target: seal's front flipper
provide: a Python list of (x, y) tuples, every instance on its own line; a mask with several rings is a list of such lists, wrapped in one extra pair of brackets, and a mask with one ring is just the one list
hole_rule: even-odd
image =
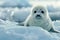
[(55, 30), (52, 28), (49, 30), (49, 32), (60, 33), (59, 31)]

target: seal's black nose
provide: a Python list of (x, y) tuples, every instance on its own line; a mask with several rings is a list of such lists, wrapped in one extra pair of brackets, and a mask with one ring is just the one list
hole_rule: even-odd
[(39, 15), (37, 15), (37, 17), (42, 17)]
[(36, 19), (40, 19), (41, 17), (41, 15), (36, 15)]

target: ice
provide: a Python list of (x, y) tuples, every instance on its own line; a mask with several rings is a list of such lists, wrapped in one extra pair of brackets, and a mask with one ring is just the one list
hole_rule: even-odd
[(53, 21), (55, 26), (60, 26), (60, 20), (55, 20), (57, 21)]
[[(0, 19), (7, 20), (11, 20), (12, 22), (12, 20), (17, 22), (21, 22), (25, 21), (25, 20), (27, 17), (31, 12), (31, 7), (23, 8), (19, 8), (15, 7), (17, 8), (0, 8)], [(48, 12), (49, 14), (49, 15), (53, 21), (56, 20), (60, 20), (59, 18), (60, 18), (59, 16), (60, 14), (59, 15), (60, 12)], [(57, 15), (55, 14), (57, 13)]]
[(53, 21), (54, 25), (55, 25), (56, 29), (60, 31), (60, 20), (55, 20), (57, 21)]
[[(25, 20), (31, 12), (31, 5), (29, 0), (0, 0), (0, 40), (60, 40), (60, 33), (51, 33), (45, 30), (40, 27), (35, 26), (37, 27), (33, 26), (35, 27), (31, 26), (29, 27), (18, 25), (18, 23), (25, 21)], [(51, 4), (48, 8), (49, 10), (48, 11), (50, 12), (48, 12), (52, 20), (56, 20), (59, 19), (59, 20), (59, 21), (53, 21), (54, 25), (56, 30), (60, 31), (60, 20), (59, 17), (60, 18), (59, 16), (60, 14), (59, 15), (60, 12), (57, 12), (53, 6), (51, 8)], [(34, 1), (35, 0), (33, 0), (33, 1)], [(33, 2), (32, 1), (32, 3), (33, 3)], [(52, 12), (53, 11), (55, 12)], [(57, 14), (57, 15), (56, 16), (56, 14)]]
[(27, 7), (31, 6), (28, 0), (1, 0), (1, 2), (0, 7), (4, 7), (2, 8), (9, 7), (19, 7), (19, 8), (23, 7)]
[(0, 10), (0, 19), (5, 20), (7, 20), (19, 22), (20, 21), (21, 22), (25, 20), (30, 13), (31, 7), (27, 7), (29, 8), (20, 8), (22, 9), (16, 8), (0, 8), (1, 12)]
[(52, 34), (45, 30), (39, 27), (31, 26), (29, 27), (16, 25), (18, 24), (16, 22), (12, 22), (7, 20), (6, 21), (0, 20), (1, 21), (0, 26), (0, 40), (60, 40), (59, 36), (60, 38), (60, 34), (52, 33)]
[(23, 9), (14, 10), (14, 13), (12, 15), (12, 20), (16, 22), (21, 22), (25, 21), (28, 16), (31, 12), (30, 13), (31, 8), (21, 8)]
[(0, 10), (0, 19), (5, 20), (7, 20), (10, 15), (10, 11), (6, 9), (1, 10), (0, 8), (1, 12)]
[[(37, 27), (29, 27), (19, 26), (21, 27), (17, 26), (15, 27), (10, 28), (0, 27), (0, 40), (57, 40), (57, 39), (53, 37), (50, 33), (45, 30), (41, 29), (43, 28)], [(5, 24), (4, 26), (6, 26)]]
[(55, 11), (56, 12), (49, 12), (49, 15), (53, 21), (60, 20), (60, 10), (59, 12)]

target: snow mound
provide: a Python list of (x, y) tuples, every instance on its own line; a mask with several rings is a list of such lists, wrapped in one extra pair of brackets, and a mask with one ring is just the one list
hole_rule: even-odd
[(13, 12), (11, 19), (12, 18), (13, 21), (17, 22), (21, 22), (25, 21), (25, 20), (28, 16), (30, 13), (31, 8), (24, 8), (20, 9), (14, 10), (14, 14)]
[(17, 25), (17, 23), (16, 22), (12, 22), (7, 20), (5, 21), (0, 19), (0, 40), (56, 40), (60, 40), (59, 38), (60, 36), (60, 34), (52, 34), (43, 29), (39, 27), (31, 27), (33, 26), (28, 27)]
[(10, 17), (11, 12), (10, 14), (11, 11), (7, 9), (4, 9), (0, 8), (0, 19), (5, 20), (9, 19), (7, 18)]
[[(2, 27), (0, 27), (0, 40), (57, 40), (57, 39), (53, 37), (50, 33), (45, 30), (41, 29), (43, 28), (37, 27), (29, 27), (19, 26), (21, 27), (17, 26), (15, 27), (8, 28)], [(0, 24), (0, 26), (1, 26), (1, 25)]]
[(17, 22), (21, 21), (21, 22), (25, 20), (30, 13), (31, 8), (29, 7), (27, 8), (19, 8), (21, 9), (17, 8), (0, 8), (1, 12), (0, 10), (0, 19), (5, 20), (16, 21)]

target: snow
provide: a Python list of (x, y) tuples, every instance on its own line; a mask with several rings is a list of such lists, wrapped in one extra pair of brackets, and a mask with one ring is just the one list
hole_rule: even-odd
[[(31, 9), (31, 7), (23, 8), (19, 8), (15, 7), (17, 8), (0, 8), (0, 19), (13, 21), (17, 22), (21, 22), (25, 21), (25, 20), (30, 13)], [(53, 21), (56, 20), (60, 20), (60, 15), (59, 17), (60, 13), (59, 15), (60, 12), (48, 12), (49, 14), (49, 15)], [(57, 15), (55, 14), (57, 13)]]
[[(57, 40), (57, 39), (53, 37), (50, 33), (45, 30), (41, 29), (43, 28), (37, 27), (31, 27), (33, 28), (30, 27), (18, 26), (10, 28), (7, 28), (3, 27), (7, 25), (5, 25), (1, 27), (0, 28), (0, 40)], [(10, 24), (10, 26), (11, 26), (11, 25)]]
[(49, 12), (49, 14), (51, 18), (53, 21), (58, 20), (60, 20), (60, 10), (59, 12), (55, 11), (57, 12)]
[(21, 9), (17, 8), (0, 8), (1, 12), (0, 10), (0, 19), (5, 20), (7, 20), (19, 22), (20, 21), (21, 22), (25, 20), (30, 13), (31, 7), (27, 7), (29, 8), (19, 8)]
[(28, 0), (0, 0), (1, 1), (0, 6), (0, 7), (4, 7), (2, 8), (7, 7), (18, 7), (19, 8), (23, 7), (27, 7), (31, 6)]
[(28, 16), (30, 13), (31, 8), (21, 8), (23, 9), (14, 10), (14, 12), (12, 16), (12, 20), (17, 22), (21, 22), (25, 21), (25, 20)]
[[(60, 40), (60, 33), (51, 33), (39, 27), (32, 26), (28, 27), (16, 25), (18, 24), (16, 22), (12, 22), (8, 20), (5, 21), (0, 19), (0, 40)], [(60, 21), (54, 21), (58, 23)], [(57, 25), (56, 23), (55, 25)]]
[[(41, 28), (41, 27), (30, 26), (31, 27), (21, 26), (21, 25), (18, 25), (19, 23), (24, 22), (25, 20), (31, 12), (31, 7), (30, 8), (31, 5), (29, 0), (0, 0), (0, 40), (60, 40), (60, 33), (51, 33)], [(60, 18), (59, 16), (59, 11), (58, 14), (57, 14), (57, 12), (54, 11), (55, 10), (54, 8), (53, 9), (51, 8), (51, 6), (49, 6), (49, 8), (48, 8), (50, 11), (49, 12), (50, 17), (54, 20), (56, 20), (56, 21), (52, 21), (54, 24), (56, 30), (60, 31), (60, 20), (57, 20), (58, 19)], [(52, 12), (52, 9), (54, 12)], [(54, 17), (56, 17), (55, 19)], [(55, 13), (55, 14), (54, 14)], [(56, 15), (57, 14), (57, 15)], [(55, 16), (54, 15), (55, 15)], [(54, 19), (53, 18), (54, 18)]]
[(6, 20), (6, 18), (7, 20), (10, 15), (10, 11), (5, 9), (0, 9), (1, 10), (0, 13), (0, 19)]

